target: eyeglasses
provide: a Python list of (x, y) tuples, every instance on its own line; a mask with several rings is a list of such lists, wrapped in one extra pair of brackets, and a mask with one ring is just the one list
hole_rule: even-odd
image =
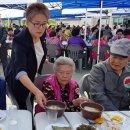
[(39, 24), (41, 23), (33, 23), (31, 20), (30, 22), (35, 26), (33, 27), (38, 28), (42, 27), (43, 28), (47, 26), (47, 23)]

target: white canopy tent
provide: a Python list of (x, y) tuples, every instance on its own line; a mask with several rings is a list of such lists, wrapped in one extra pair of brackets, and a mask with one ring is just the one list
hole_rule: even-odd
[(25, 12), (24, 10), (10, 9), (0, 8), (1, 19), (2, 18), (8, 18), (19, 17), (23, 17)]
[(38, 0), (0, 0), (0, 4), (24, 4), (36, 2)]

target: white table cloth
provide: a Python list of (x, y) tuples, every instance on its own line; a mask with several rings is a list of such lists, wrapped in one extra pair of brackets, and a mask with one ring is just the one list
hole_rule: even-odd
[[(17, 130), (32, 130), (32, 116), (31, 112), (30, 112), (26, 110), (18, 110), (17, 113), (17, 122), (18, 120), (17, 127), (18, 129)], [(0, 124), (4, 126), (5, 128), (5, 130), (9, 130), (12, 128), (9, 129), (9, 126), (8, 126), (10, 119), (10, 115), (8, 110), (4, 112), (6, 112), (6, 118), (0, 121)], [(12, 130), (16, 130), (17, 129), (14, 129)]]
[[(67, 118), (71, 124), (73, 126), (77, 124), (79, 124), (83, 123), (88, 124), (88, 121), (84, 118), (82, 116), (80, 112), (65, 112), (65, 114)], [(41, 113), (36, 114), (35, 118), (36, 130), (45, 130), (45, 129), (49, 124), (47, 117), (45, 112), (41, 112)], [(123, 130), (130, 130), (130, 124), (129, 126), (130, 122), (130, 118), (126, 117), (126, 122), (124, 123)], [(67, 122), (63, 116), (62, 117), (57, 119), (57, 122), (54, 123), (58, 124), (64, 124), (69, 126), (68, 122)], [(130, 116), (130, 111), (123, 111), (124, 113)], [(99, 125), (96, 126), (100, 129), (98, 130), (104, 130), (103, 127), (102, 127)], [(114, 114), (114, 111), (113, 112)]]

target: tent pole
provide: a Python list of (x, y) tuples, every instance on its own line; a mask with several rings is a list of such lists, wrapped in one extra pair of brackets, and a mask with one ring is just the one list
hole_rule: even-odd
[(8, 29), (10, 25), (9, 24), (10, 17), (9, 16), (9, 12), (6, 16), (8, 21)]
[(87, 10), (86, 8), (85, 20), (85, 25), (84, 38), (85, 43), (86, 42), (86, 38), (87, 32), (86, 33), (87, 29)]
[(110, 27), (113, 28), (113, 22), (112, 13), (110, 13), (110, 17), (109, 22)]
[(97, 64), (99, 62), (99, 58), (100, 50), (100, 38), (101, 32), (101, 28), (102, 24), (101, 26), (102, 14), (103, 2), (103, 0), (101, 0), (100, 15), (100, 20), (99, 27), (99, 31), (98, 42), (98, 46), (97, 59)]

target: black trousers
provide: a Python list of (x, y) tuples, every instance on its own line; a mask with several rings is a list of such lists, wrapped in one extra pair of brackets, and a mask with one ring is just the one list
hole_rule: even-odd
[(7, 48), (5, 46), (1, 46), (0, 49), (0, 57), (3, 69), (4, 74), (5, 76), (5, 70), (8, 62), (7, 57)]

